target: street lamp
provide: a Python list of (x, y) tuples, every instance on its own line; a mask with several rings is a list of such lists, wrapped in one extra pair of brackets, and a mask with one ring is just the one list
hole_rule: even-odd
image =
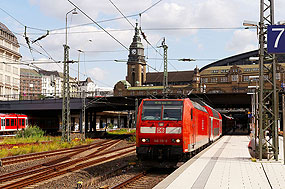
[(76, 15), (77, 14), (79, 13), (75, 10), (77, 9), (75, 8), (66, 13), (66, 33), (64, 34), (66, 34), (65, 38), (66, 38), (65, 44), (67, 47), (67, 41), (68, 43), (67, 38), (67, 27), (68, 19), (67, 21), (68, 15), (68, 14), (72, 12), (72, 14)]
[(246, 19), (243, 23), (243, 26), (248, 26), (244, 29), (248, 29), (248, 27), (256, 27), (257, 35), (258, 37), (258, 31), (259, 27), (257, 22), (253, 21), (246, 21)]
[(251, 81), (255, 81), (256, 83), (254, 86), (248, 86), (248, 88), (249, 90), (254, 89), (254, 92), (250, 91), (246, 94), (252, 95), (251, 97), (252, 111), (251, 109), (253, 119), (255, 119), (251, 122), (254, 123), (254, 148), (255, 152), (254, 155), (256, 159), (257, 157), (257, 141), (258, 123), (258, 119), (257, 115), (258, 107), (258, 95), (257, 91), (259, 88), (258, 84), (257, 84), (257, 79), (259, 79), (259, 76), (249, 76), (249, 84)]
[(85, 52), (82, 50), (78, 49), (77, 51), (79, 52), (78, 57), (78, 87), (79, 85), (79, 80), (80, 82), (79, 77), (79, 72), (80, 66), (79, 68), (80, 57), (80, 53), (84, 53), (84, 60), (85, 58)]
[(70, 88), (69, 81), (69, 50), (67, 34), (67, 22), (68, 14), (72, 12), (72, 14), (79, 14), (76, 12), (76, 8), (75, 8), (66, 13), (66, 27), (64, 51), (64, 58), (63, 83), (63, 91), (62, 110), (62, 140), (66, 141), (64, 140), (70, 141), (70, 91), (69, 86)]

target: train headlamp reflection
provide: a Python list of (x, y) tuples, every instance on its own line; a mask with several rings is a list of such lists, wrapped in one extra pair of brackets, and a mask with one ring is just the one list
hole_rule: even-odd
[(142, 138), (141, 140), (143, 143), (148, 142), (149, 142), (149, 139), (147, 138)]
[(179, 139), (172, 139), (172, 142), (175, 143), (180, 143), (182, 141)]

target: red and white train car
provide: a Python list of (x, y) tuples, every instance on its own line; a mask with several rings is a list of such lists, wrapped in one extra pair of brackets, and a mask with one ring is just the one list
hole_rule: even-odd
[(19, 130), (24, 129), (27, 127), (28, 123), (28, 119), (26, 115), (20, 114), (0, 114), (1, 123), (1, 127), (0, 132), (11, 132)]
[(137, 136), (136, 141), (136, 148), (137, 156), (141, 159), (174, 160), (178, 160), (184, 157), (188, 157), (191, 153), (204, 146), (221, 135), (222, 129), (221, 115), (217, 111), (212, 108), (203, 106), (187, 98), (185, 99), (144, 99), (139, 106), (137, 122), (137, 128), (136, 132)]
[(219, 138), (222, 134), (222, 117), (220, 113), (216, 110), (209, 106), (205, 104), (203, 106), (207, 111), (209, 115), (209, 121), (210, 125), (209, 130), (210, 128), (210, 133), (209, 140), (212, 142)]

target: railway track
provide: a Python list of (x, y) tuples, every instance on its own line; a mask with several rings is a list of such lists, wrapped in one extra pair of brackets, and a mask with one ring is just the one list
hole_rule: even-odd
[(105, 142), (104, 141), (102, 142), (98, 142), (87, 145), (78, 146), (71, 148), (66, 149), (62, 149), (50, 151), (41, 152), (28, 154), (16, 156), (7, 157), (3, 158), (0, 159), (0, 166), (2, 166), (19, 163), (27, 161), (35, 160), (49, 157), (67, 154), (72, 154), (76, 152), (80, 153), (81, 152), (95, 145), (104, 145)]
[(134, 188), (139, 189), (153, 188), (156, 185), (162, 180), (167, 177), (170, 173), (162, 171), (164, 172), (160, 173), (162, 172), (157, 172), (157, 170), (148, 170), (137, 174), (134, 176), (110, 188), (113, 189)]
[[(109, 150), (112, 146), (119, 142), (118, 140), (116, 141), (112, 141), (103, 146), (96, 149), (88, 149), (89, 154), (84, 156), (84, 157), (79, 156), (80, 154), (81, 153), (73, 152), (77, 154), (73, 154), (74, 158), (72, 159), (68, 156), (43, 164), (10, 173), (9, 174), (1, 175), (0, 182), (0, 188), (20, 188), (28, 186), (57, 177), (58, 176), (73, 172), (90, 166), (99, 164), (116, 158), (121, 157), (127, 154), (135, 152), (135, 146), (133, 145), (126, 147), (114, 150)], [(86, 154), (86, 151), (81, 152)], [(79, 157), (75, 156), (78, 155)]]
[(44, 141), (42, 142), (27, 143), (10, 144), (0, 144), (0, 149), (4, 148), (6, 149), (10, 149), (16, 146), (18, 147), (21, 146), (35, 145), (44, 144), (52, 143), (52, 141)]

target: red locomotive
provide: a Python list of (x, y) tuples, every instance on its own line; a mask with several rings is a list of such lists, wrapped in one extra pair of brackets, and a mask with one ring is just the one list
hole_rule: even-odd
[(222, 119), (221, 114), (212, 108), (206, 105), (201, 105), (196, 102), (192, 101), (188, 98), (184, 99), (144, 99), (139, 106), (137, 122), (137, 128), (136, 132), (137, 136), (136, 141), (136, 149), (137, 155), (140, 159), (145, 160), (149, 159), (152, 160), (180, 160), (186, 157), (190, 157), (191, 153), (217, 139), (222, 133)]
[(28, 123), (28, 121), (27, 116), (22, 114), (0, 114), (1, 124), (0, 132), (2, 133), (5, 132), (13, 132), (18, 130), (25, 129)]

